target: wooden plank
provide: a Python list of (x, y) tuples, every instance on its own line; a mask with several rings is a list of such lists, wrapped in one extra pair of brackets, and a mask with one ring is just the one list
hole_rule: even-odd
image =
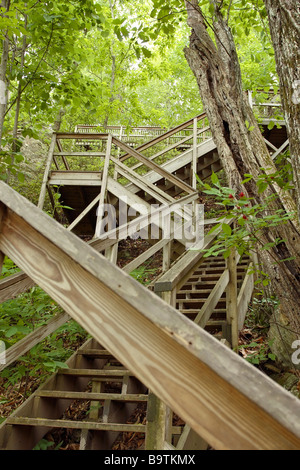
[(197, 124), (198, 122), (196, 118), (195, 118), (193, 122), (193, 153), (191, 172), (192, 170), (192, 186), (196, 191), (197, 185), (197, 178), (196, 180), (197, 166), (198, 157), (197, 146)]
[[(24, 426), (30, 426), (54, 428), (79, 429), (85, 429), (97, 431), (137, 432), (145, 433), (146, 426), (141, 424), (136, 425), (134, 424), (106, 423), (101, 423), (93, 421), (77, 421), (67, 420), (57, 419), (59, 420), (51, 419), (38, 418), (16, 417), (12, 417), (7, 419), (7, 424), (13, 425)], [(177, 428), (177, 434), (179, 431)]]
[(125, 144), (115, 137), (113, 137), (113, 143), (122, 149), (127, 151), (129, 154), (145, 164), (149, 168), (156, 171), (160, 175), (167, 180), (172, 182), (176, 186), (189, 194), (194, 192), (193, 188), (186, 184), (179, 178), (172, 174), (167, 172), (162, 168), (158, 165), (127, 145)]
[(149, 396), (145, 394), (131, 394), (109, 393), (100, 393), (68, 391), (44, 390), (38, 390), (35, 394), (36, 396), (46, 398), (66, 399), (77, 400), (95, 400), (99, 401), (108, 399), (113, 401), (126, 402), (147, 402)]
[(94, 133), (65, 133), (59, 132), (55, 135), (57, 135), (57, 139), (69, 139), (74, 140), (72, 139), (81, 140), (107, 140), (110, 134)]
[(230, 327), (231, 337), (229, 340), (233, 348), (237, 353), (239, 335), (238, 328), (238, 321), (237, 298), (237, 258), (236, 260), (237, 253), (235, 248), (232, 248), (229, 256), (227, 259), (227, 267), (229, 274), (229, 280), (227, 288), (226, 296), (226, 300), (227, 322)]
[(254, 282), (254, 274), (250, 272), (253, 270), (253, 263), (250, 263), (248, 270), (250, 274), (247, 273), (244, 280), (238, 296), (237, 302), (238, 322), (238, 330), (240, 331), (243, 327), (249, 303), (253, 294)]
[(56, 134), (54, 133), (52, 137), (51, 143), (50, 145), (47, 159), (42, 183), (41, 188), (38, 204), (39, 209), (43, 209), (46, 194), (49, 175), (53, 159), (53, 155), (56, 143)]
[(272, 158), (274, 161), (277, 157), (277, 156), (281, 154), (289, 144), (289, 139), (287, 139), (282, 145), (279, 149), (278, 148), (274, 154), (272, 154)]
[[(64, 164), (66, 170), (70, 170), (70, 168), (67, 160), (65, 156), (63, 154), (62, 156), (62, 160)], [(62, 145), (59, 139), (56, 140), (56, 141), (58, 148), (60, 152), (64, 152), (63, 151)], [(53, 157), (56, 164), (56, 157), (54, 157), (54, 154)], [(57, 168), (57, 163), (56, 166)]]
[(131, 273), (133, 271), (151, 257), (169, 243), (169, 240), (165, 239), (162, 239), (156, 243), (147, 250), (132, 261), (123, 267), (123, 271), (127, 273)]
[(62, 151), (60, 152), (56, 152), (52, 155), (54, 155), (54, 157), (62, 156), (81, 157), (105, 157), (106, 154), (102, 152), (74, 152)]
[[(113, 135), (109, 134), (107, 144), (106, 154), (104, 163), (104, 167), (102, 176), (101, 185), (100, 197), (99, 202), (98, 209), (101, 213), (101, 207), (102, 208), (105, 202), (107, 191), (107, 185), (109, 166), (111, 156), (112, 142), (112, 136)], [(99, 236), (101, 228), (102, 218), (103, 220), (103, 215), (101, 214), (101, 216), (97, 214), (95, 233), (95, 237), (97, 238)]]
[(276, 152), (278, 149), (277, 147), (270, 142), (265, 138), (264, 139), (265, 143)]
[[(154, 160), (160, 156), (164, 155), (165, 154), (188, 141), (192, 139), (192, 136), (188, 136), (177, 142), (176, 142), (163, 149), (155, 154), (150, 156), (148, 160)], [(201, 135), (204, 132), (210, 129), (209, 125), (208, 127), (204, 128), (197, 131), (197, 136)], [(134, 170), (138, 168), (144, 164), (140, 163), (139, 163), (130, 168)]]
[(111, 378), (116, 377), (122, 377), (126, 375), (133, 375), (129, 370), (121, 369), (110, 370), (108, 369), (81, 369), (70, 368), (66, 369), (60, 369), (57, 373), (61, 375), (70, 375), (80, 377), (103, 377), (108, 380)]
[(170, 268), (171, 262), (171, 249), (172, 243), (170, 240), (169, 243), (163, 246), (163, 264), (162, 271), (165, 272)]
[[(140, 230), (149, 226), (149, 212), (135, 218), (135, 219), (130, 222), (122, 225), (116, 228), (109, 231), (98, 238), (88, 242), (88, 244), (98, 251), (102, 251), (106, 249), (115, 244), (117, 239), (119, 241), (126, 238), (138, 225)], [(193, 199), (198, 197), (196, 193), (185, 197), (173, 203), (168, 206), (161, 206), (156, 210), (152, 211), (153, 217), (160, 214), (163, 216), (168, 213), (174, 209), (179, 205), (191, 202)], [(141, 208), (142, 210), (149, 210), (146, 204), (142, 199)], [(161, 224), (161, 217), (160, 222)]]
[(0, 236), (0, 248), (26, 272), (102, 345), (106, 348), (127, 367), (148, 387), (215, 449), (298, 449), (300, 445), (300, 422), (294, 419), (300, 412), (300, 401), (199, 327), (191, 322), (162, 300), (112, 264), (0, 181), (1, 199), (10, 209), (7, 213)]
[(35, 285), (35, 282), (30, 279), (25, 273), (21, 272), (10, 276), (1, 280), (0, 281), (0, 303), (1, 303), (14, 298), (20, 294), (26, 291)]
[[(135, 149), (139, 152), (141, 152), (157, 144), (164, 140), (166, 140), (170, 137), (179, 132), (185, 129), (190, 126), (193, 122), (194, 118), (185, 122), (166, 132), (158, 137), (155, 138), (140, 146)], [(206, 113), (202, 113), (196, 117), (197, 121), (204, 119), (206, 117)], [(129, 152), (127, 153), (121, 157), (121, 161), (123, 161), (130, 156)]]
[(190, 275), (191, 271), (197, 263), (200, 263), (204, 255), (203, 250), (208, 248), (211, 246), (221, 229), (220, 227), (212, 234), (205, 237), (204, 241), (200, 241), (199, 248), (197, 251), (197, 246), (190, 250), (186, 253), (175, 263), (170, 270), (161, 277), (155, 284), (155, 292), (172, 291), (175, 287), (180, 290), (180, 288)]
[(208, 446), (207, 442), (205, 441), (197, 434), (186, 424), (177, 444), (175, 450), (198, 450), (196, 451), (203, 450), (207, 450)]
[(220, 277), (220, 278), (211, 292), (208, 298), (195, 318), (194, 322), (203, 328), (204, 328), (210, 318), (224, 291), (228, 284), (229, 280), (229, 271), (226, 269)]
[(145, 177), (140, 175), (136, 173), (128, 167), (127, 167), (116, 159), (112, 157), (111, 159), (115, 164), (118, 170), (118, 173), (124, 176), (140, 189), (143, 189), (147, 193), (151, 195), (161, 203), (173, 202), (175, 200), (166, 193), (158, 188), (148, 181)]
[(101, 172), (82, 172), (68, 171), (70, 172), (64, 171), (51, 171), (49, 178), (49, 185), (60, 185), (83, 186), (101, 186), (102, 174)]
[(99, 201), (101, 197), (101, 194), (98, 194), (93, 200), (79, 215), (67, 228), (68, 231), (72, 231), (73, 229), (85, 216)]
[(163, 450), (166, 437), (166, 426), (167, 410), (166, 406), (157, 396), (150, 392), (148, 397), (147, 416), (147, 425), (146, 430), (145, 449), (146, 451), (153, 450)]
[[(182, 154), (162, 164), (161, 167), (170, 173), (172, 173), (185, 166), (192, 162), (192, 148)], [(212, 151), (216, 148), (216, 147), (212, 139), (204, 142), (197, 146), (198, 160), (203, 156)], [(155, 183), (162, 177), (154, 171), (149, 171), (145, 176), (150, 182)]]
[(109, 177), (107, 187), (109, 192), (116, 196), (120, 200), (129, 206), (135, 206), (140, 205), (141, 213), (146, 214), (150, 213), (151, 205), (145, 201), (141, 198), (113, 179), (113, 178)]
[(16, 361), (19, 357), (23, 355), (27, 352), (33, 347), (59, 328), (61, 326), (67, 322), (70, 318), (68, 314), (63, 313), (53, 318), (48, 321), (46, 325), (41, 326), (29, 334), (12, 346), (6, 350), (6, 360), (5, 364), (0, 365), (0, 371), (4, 369), (11, 364)]

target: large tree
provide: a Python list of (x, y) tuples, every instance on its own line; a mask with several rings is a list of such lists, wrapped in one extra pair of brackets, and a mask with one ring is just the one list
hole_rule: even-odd
[[(242, 86), (241, 71), (234, 39), (229, 23), (230, 11), (233, 2), (210, 0), (210, 10), (213, 22), (209, 22), (197, 0), (185, 1), (187, 12), (187, 20), (191, 30), (189, 46), (185, 50), (186, 58), (196, 78), (203, 104), (209, 120), (214, 140), (227, 175), (229, 186), (238, 191), (242, 191), (250, 197), (252, 204), (262, 204), (266, 196), (274, 195), (268, 208), (270, 212), (282, 209), (290, 213), (296, 209), (294, 201), (289, 192), (283, 192), (276, 183), (270, 185), (264, 194), (260, 194), (256, 182), (263, 172), (267, 175), (276, 173), (276, 167), (270, 156), (254, 115)], [(271, 229), (267, 228), (260, 232), (260, 242), (264, 245), (279, 240), (281, 241), (272, 245), (269, 251), (260, 251), (260, 258), (269, 277), (280, 302), (280, 315), (275, 319), (284, 326), (281, 335), (288, 329), (294, 333), (296, 337), (300, 336), (300, 234), (298, 217), (294, 215), (287, 224), (281, 224)], [(290, 17), (291, 21), (296, 23), (297, 19), (293, 14), (293, 8), (284, 13)], [(286, 344), (287, 358), (292, 356), (291, 344)], [(243, 185), (244, 174), (250, 174), (254, 177)], [(286, 102), (286, 114), (288, 118), (290, 102)], [(296, 187), (298, 199), (300, 195), (298, 186)], [(267, 1), (268, 5), (280, 2)], [(282, 81), (283, 91), (287, 85)], [(289, 62), (287, 69), (294, 66)], [(278, 49), (276, 55), (281, 55)], [(286, 0), (286, 4), (293, 3)]]
[(291, 159), (294, 172), (294, 180), (297, 191), (298, 215), (300, 221), (300, 0), (265, 0), (269, 20), (270, 30), (274, 48), (277, 67), (277, 71), (280, 81), (281, 94), (290, 145)]

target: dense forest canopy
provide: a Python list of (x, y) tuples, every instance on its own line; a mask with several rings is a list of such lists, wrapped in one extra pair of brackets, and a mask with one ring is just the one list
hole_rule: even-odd
[[(18, 128), (22, 130), (22, 137), (28, 135), (37, 136), (51, 127), (61, 109), (66, 110), (62, 125), (64, 130), (72, 130), (77, 123), (119, 124), (132, 126), (144, 124), (170, 127), (198, 114), (201, 109), (201, 101), (194, 77), (185, 59), (183, 51), (188, 42), (190, 29), (186, 22), (186, 13), (183, 2), (169, 2), (151, 1), (141, 2), (98, 0), (89, 0), (69, 2), (61, 0), (52, 2), (4, 0), (2, 4), (1, 15), (2, 47), (2, 69), (4, 65), (5, 40), (8, 48), (6, 71), (2, 76), (8, 89), (8, 98), (4, 113), (4, 138), (12, 135), (16, 114), (18, 92), (20, 96), (20, 108), (18, 118)], [(265, 9), (262, 2), (234, 1), (231, 6), (230, 19), (238, 47), (245, 89), (277, 87), (278, 81), (275, 70), (274, 54), (269, 35)], [(205, 12), (208, 29), (212, 20), (209, 2), (202, 2), (205, 6)]]

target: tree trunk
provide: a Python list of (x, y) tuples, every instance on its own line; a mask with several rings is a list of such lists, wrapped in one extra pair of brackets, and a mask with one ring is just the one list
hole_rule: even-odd
[[(255, 182), (257, 178), (262, 172), (261, 167), (267, 173), (276, 171), (274, 163), (270, 156), (246, 95), (243, 91), (240, 67), (233, 37), (227, 22), (223, 17), (220, 8), (221, 3), (215, 1), (215, 20), (213, 24), (215, 43), (211, 38), (207, 30), (206, 22), (197, 0), (186, 1), (188, 17), (188, 24), (192, 29), (189, 46), (185, 50), (185, 56), (196, 78), (203, 104), (209, 120), (214, 141), (227, 176), (230, 187), (237, 190), (241, 190), (253, 199), (253, 204), (262, 204), (266, 195), (259, 194)], [(260, 257), (271, 280), (272, 286), (280, 301), (281, 312), (285, 319), (285, 327), (295, 332), (296, 337), (300, 336), (300, 229), (297, 216), (287, 224), (283, 224), (271, 230), (265, 230), (260, 237), (263, 244), (273, 241), (278, 237), (284, 241), (267, 252), (260, 252)], [(282, 208), (289, 212), (296, 208), (295, 204), (288, 192), (284, 194), (275, 184), (267, 190), (269, 195), (273, 193), (278, 196), (269, 208), (271, 210)], [(241, 183), (246, 173), (251, 174), (254, 178), (242, 187)], [(292, 355), (291, 344), (287, 344), (290, 356)], [(294, 257), (293, 261), (282, 261), (289, 257)], [(247, 128), (246, 121), (250, 123), (251, 131)]]
[(300, 221), (300, 118), (300, 0), (265, 0), (265, 5), (267, 9), (272, 40), (274, 48), (277, 68), (277, 72), (279, 77), (282, 102), (285, 115), (290, 146), (291, 160), (293, 168), (295, 185), (298, 196), (298, 215)]
[[(6, 78), (7, 67), (9, 56), (9, 39), (6, 31), (4, 34), (3, 47), (0, 68), (0, 150), (1, 148), (1, 142), (3, 133), (3, 129), (5, 114), (6, 111), (8, 94)], [(3, 0), (1, 3), (1, 8), (5, 8), (8, 13), (10, 6), (10, 0)], [(5, 17), (5, 12), (4, 15)]]
[[(12, 151), (13, 153), (17, 151), (17, 138), (19, 119), (21, 103), (22, 83), (22, 76), (24, 71), (25, 61), (25, 54), (27, 46), (27, 38), (25, 34), (22, 41), (22, 46), (20, 62), (20, 68), (21, 76), (19, 80), (17, 93), (16, 104), (13, 133), (13, 138)], [(26, 30), (27, 24), (27, 15), (25, 15), (25, 22), (24, 27)]]

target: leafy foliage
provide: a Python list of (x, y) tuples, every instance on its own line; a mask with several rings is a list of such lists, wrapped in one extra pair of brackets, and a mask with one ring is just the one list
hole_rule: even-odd
[[(268, 250), (280, 244), (283, 240), (277, 238), (271, 242), (264, 245), (260, 243), (260, 235), (262, 231), (288, 222), (295, 214), (288, 214), (282, 209), (274, 211), (269, 210), (270, 205), (275, 196), (274, 194), (265, 196), (263, 203), (257, 204), (253, 203), (253, 199), (246, 197), (244, 193), (236, 194), (229, 188), (222, 186), (217, 175), (213, 173), (211, 179), (212, 185), (202, 182), (198, 177), (198, 181), (203, 193), (214, 196), (220, 207), (219, 222), (208, 232), (212, 233), (221, 227), (221, 231), (216, 241), (210, 248), (206, 250), (205, 256), (216, 256), (222, 253), (225, 259), (230, 255), (232, 248), (236, 249), (240, 256), (245, 254), (249, 255), (258, 249), (263, 250)], [(290, 182), (285, 182), (280, 171), (270, 175), (265, 174), (263, 170), (261, 175), (256, 181), (259, 193), (264, 193), (271, 183), (275, 182), (284, 189), (290, 189)], [(261, 283), (266, 286), (270, 283), (267, 274), (261, 270), (257, 270), (260, 276), (256, 282)], [(245, 182), (251, 180), (253, 175), (245, 175)], [(232, 225), (232, 220), (236, 221)]]

